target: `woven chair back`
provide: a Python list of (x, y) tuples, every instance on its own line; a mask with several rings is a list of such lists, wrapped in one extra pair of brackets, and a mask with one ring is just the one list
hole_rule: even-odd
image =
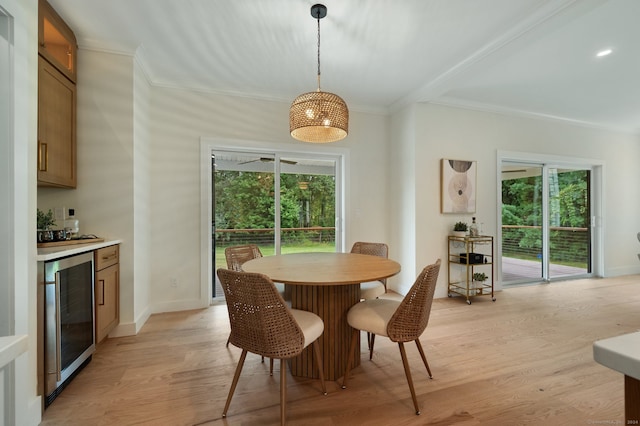
[(225, 295), (231, 328), (229, 342), (237, 347), (262, 356), (277, 359), (286, 359), (296, 356), (301, 353), (304, 347), (304, 335), (285, 302), (270, 279), (262, 274), (242, 272), (220, 268), (217, 272)]
[[(361, 254), (377, 256), (385, 258), (388, 258), (388, 245), (384, 243), (364, 242), (357, 242), (352, 246), (351, 253)], [(378, 280), (385, 286), (385, 292), (386, 290), (386, 285), (387, 281), (385, 277), (385, 279)]]
[(377, 256), (381, 257), (388, 258), (388, 245), (384, 243), (360, 242), (355, 242), (351, 250), (351, 253), (363, 254)]
[(419, 275), (410, 290), (406, 295), (390, 320), (387, 328), (387, 332), (390, 339), (395, 342), (406, 342), (413, 341), (419, 338), (426, 328), (428, 323), (441, 262), (439, 258), (434, 264), (426, 266)]
[(257, 245), (251, 244), (242, 245), (227, 247), (225, 250), (225, 256), (227, 264), (227, 268), (236, 271), (242, 271), (242, 265), (246, 262), (253, 259), (262, 257), (262, 254)]

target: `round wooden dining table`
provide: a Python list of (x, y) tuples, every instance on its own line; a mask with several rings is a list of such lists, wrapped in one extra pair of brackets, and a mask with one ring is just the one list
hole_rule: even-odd
[[(243, 271), (265, 274), (274, 282), (284, 283), (290, 298), (292, 308), (314, 312), (323, 319), (325, 328), (322, 336), (319, 341), (323, 360), (325, 378), (336, 381), (345, 374), (348, 356), (351, 329), (347, 322), (347, 312), (352, 306), (360, 301), (360, 283), (379, 280), (393, 276), (400, 271), (400, 264), (393, 260), (376, 256), (348, 253), (312, 252), (268, 256), (250, 260), (242, 265)], [(309, 345), (301, 355), (291, 360), (291, 371), (294, 376), (318, 378), (313, 352)], [(356, 345), (356, 352), (354, 367), (360, 363), (359, 351), (360, 345)]]

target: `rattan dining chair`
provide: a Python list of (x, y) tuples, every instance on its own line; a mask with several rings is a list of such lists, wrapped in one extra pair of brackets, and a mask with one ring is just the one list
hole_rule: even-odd
[[(244, 245), (238, 245), (225, 248), (225, 257), (228, 269), (236, 271), (242, 271), (242, 265), (250, 260), (263, 257), (262, 253), (258, 246), (254, 244), (246, 244)], [(284, 284), (280, 283), (275, 283), (276, 287), (279, 293), (284, 296), (285, 289), (284, 288)], [(270, 359), (270, 374), (273, 375), (273, 359)], [(226, 342), (226, 348), (229, 344), (229, 337)], [(264, 357), (261, 358), (264, 362)]]
[(244, 245), (238, 245), (225, 248), (225, 257), (228, 269), (237, 271), (241, 271), (244, 263), (250, 260), (263, 257), (263, 256), (258, 246), (254, 244), (246, 244)]
[[(352, 245), (351, 253), (364, 254), (388, 258), (388, 245), (384, 243), (364, 242), (357, 242)], [(381, 295), (387, 292), (387, 283), (385, 279), (379, 281), (365, 282), (360, 284), (360, 298), (365, 300), (378, 298)]]
[(234, 375), (222, 416), (225, 418), (242, 370), (247, 353), (250, 352), (274, 359), (280, 359), (280, 392), (281, 424), (285, 424), (286, 414), (286, 360), (298, 355), (312, 343), (323, 393), (327, 395), (318, 340), (324, 330), (324, 324), (321, 318), (310, 312), (294, 309), (290, 309), (269, 278), (262, 274), (234, 271), (220, 268), (217, 272), (225, 294), (231, 326), (230, 344), (243, 349)]
[[(238, 245), (225, 248), (225, 257), (228, 269), (236, 271), (242, 271), (242, 265), (250, 260), (263, 257), (262, 253), (257, 245), (253, 244), (247, 244), (245, 245)], [(274, 283), (279, 293), (284, 297), (285, 291), (285, 286), (281, 283)], [(226, 347), (229, 343), (229, 340), (226, 341)]]
[[(242, 265), (246, 262), (253, 259), (263, 257), (262, 253), (257, 245), (253, 244), (247, 244), (245, 245), (240, 245), (227, 247), (225, 250), (225, 257), (228, 269), (238, 271), (242, 271)], [(285, 290), (285, 286), (281, 283), (274, 283), (279, 292), (284, 298)]]
[[(363, 254), (388, 258), (388, 245), (384, 243), (366, 242), (357, 242), (352, 245), (351, 253)], [(376, 299), (387, 291), (387, 283), (386, 278), (378, 281), (373, 281), (360, 283), (360, 300)], [(373, 346), (372, 335), (367, 332), (367, 340), (371, 355), (372, 357)]]
[[(225, 257), (228, 269), (236, 271), (242, 271), (242, 265), (246, 262), (253, 259), (263, 257), (263, 256), (258, 246), (253, 244), (242, 245), (232, 246), (225, 248)], [(229, 337), (226, 342), (226, 348), (229, 344)]]
[[(441, 262), (439, 258), (434, 264), (425, 267), (419, 275), (410, 290), (401, 301), (386, 299), (378, 299), (366, 300), (356, 304), (348, 311), (347, 320), (353, 330), (346, 370), (343, 381), (342, 389), (346, 388), (349, 374), (355, 352), (359, 331), (364, 330), (372, 334), (372, 339), (377, 335), (387, 336), (392, 341), (398, 343), (407, 381), (410, 389), (416, 414), (420, 413), (404, 345), (405, 342), (415, 341), (417, 347), (430, 378), (432, 378), (432, 374), (419, 338), (426, 328), (428, 323)], [(373, 351), (373, 341), (369, 350)]]

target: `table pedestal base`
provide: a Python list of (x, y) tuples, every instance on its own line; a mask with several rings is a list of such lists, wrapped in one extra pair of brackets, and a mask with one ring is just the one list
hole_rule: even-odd
[[(345, 374), (352, 328), (347, 324), (347, 314), (349, 309), (360, 301), (360, 284), (351, 285), (330, 285), (324, 286), (286, 285), (291, 288), (291, 308), (309, 311), (318, 315), (324, 322), (324, 332), (319, 341), (323, 362), (325, 379), (335, 381)], [(300, 356), (292, 359), (290, 364), (292, 375), (313, 378), (319, 378), (314, 357), (312, 345), (309, 345)], [(352, 368), (360, 364), (360, 345), (356, 345), (356, 351)]]

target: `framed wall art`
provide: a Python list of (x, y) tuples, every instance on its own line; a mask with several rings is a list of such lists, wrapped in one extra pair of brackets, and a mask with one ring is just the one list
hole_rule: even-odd
[(476, 209), (476, 196), (477, 192), (476, 181), (476, 172), (477, 166), (476, 161), (445, 159), (441, 159), (441, 209), (442, 213), (475, 213)]

